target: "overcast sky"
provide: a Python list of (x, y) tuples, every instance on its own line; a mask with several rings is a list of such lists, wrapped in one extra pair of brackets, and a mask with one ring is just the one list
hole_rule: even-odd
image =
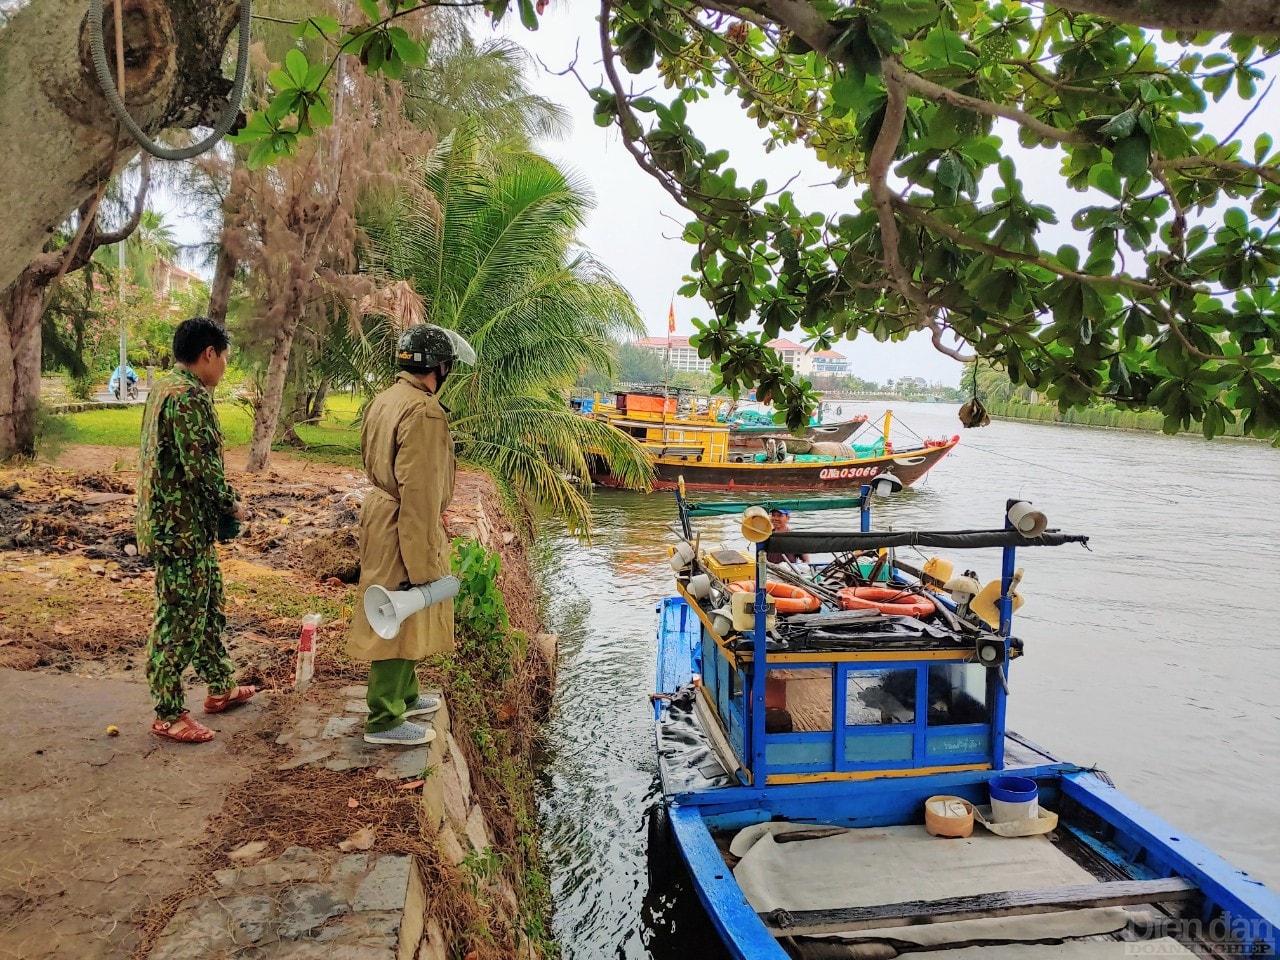
[[(678, 335), (693, 333), (692, 317), (708, 317), (710, 310), (704, 301), (673, 296), (689, 269), (694, 248), (679, 238), (687, 216), (657, 183), (640, 170), (621, 142), (616, 127), (600, 128), (592, 120), (593, 103), (573, 76), (541, 71), (531, 84), (540, 94), (567, 107), (573, 126), (568, 138), (539, 144), (542, 151), (589, 183), (597, 205), (582, 237), (584, 243), (634, 296), (652, 334), (665, 336), (668, 307), (674, 298)], [(835, 174), (801, 146), (763, 152), (764, 134), (744, 112), (735, 98), (717, 96), (690, 108), (691, 124), (709, 149), (727, 149), (743, 183), (764, 177), (775, 190), (794, 176), (792, 187), (801, 208), (830, 214), (852, 209), (859, 186), (841, 190), (829, 185)], [(550, 71), (564, 71), (577, 56), (577, 71), (590, 87), (602, 84), (596, 20), (597, 4), (580, 0), (552, 0), (536, 32), (525, 31), (513, 13), (495, 31), (520, 43)], [(958, 386), (962, 365), (934, 350), (925, 334), (915, 334), (905, 343), (878, 343), (867, 336), (835, 346), (850, 358), (852, 373), (879, 382), (909, 374), (932, 381)], [(1100, 193), (1093, 198), (1067, 188), (1058, 171), (1060, 153), (1046, 150), (1024, 151), (1015, 146), (1018, 171), (1031, 199), (1057, 209), (1062, 224), (1041, 234), (1043, 248), (1080, 240), (1067, 225), (1072, 212), (1088, 202), (1114, 203)], [(1230, 98), (1211, 106), (1207, 126), (1224, 135), (1244, 116), (1249, 106)], [(182, 242), (197, 240), (198, 227), (161, 197), (156, 204), (178, 219)], [(1247, 143), (1264, 130), (1271, 103), (1257, 111), (1242, 133)], [(666, 95), (654, 76), (634, 78), (623, 72), (624, 82), (632, 81), (637, 91), (656, 84), (656, 96)], [(473, 29), (477, 39), (492, 35), (495, 30), (480, 18)], [(1011, 125), (1002, 120), (997, 132), (1012, 142)], [(982, 187), (986, 193), (995, 177), (989, 173)]]

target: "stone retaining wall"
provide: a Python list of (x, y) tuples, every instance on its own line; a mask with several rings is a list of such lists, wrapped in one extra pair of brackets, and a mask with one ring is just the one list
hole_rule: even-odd
[[(440, 925), (427, 916), (422, 872), (412, 856), (290, 847), (274, 859), (259, 859), (267, 844), (253, 841), (228, 854), (236, 866), (215, 872), (216, 888), (183, 901), (147, 958), (153, 960), (447, 960), (450, 956)], [(444, 856), (458, 866), (470, 855), (484, 853), (492, 844), (490, 828), (472, 793), (469, 767), (453, 737), (446, 703), (430, 718), (437, 737), (427, 745), (408, 748), (373, 746), (362, 740), (366, 687), (351, 685), (322, 701), (301, 703), (275, 742), (288, 748), (289, 756), (277, 765), (278, 770), (318, 767), (334, 771), (376, 768), (379, 779), (414, 780), (428, 771), (422, 800)], [(507, 923), (518, 919), (519, 903), (510, 885), (501, 879), (480, 882), (482, 891)], [(526, 944), (521, 956), (534, 958)]]

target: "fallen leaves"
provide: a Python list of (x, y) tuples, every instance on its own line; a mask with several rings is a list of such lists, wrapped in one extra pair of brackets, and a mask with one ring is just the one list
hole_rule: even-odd
[(342, 852), (365, 851), (371, 849), (375, 841), (375, 829), (371, 824), (360, 829), (347, 839), (339, 843), (339, 848)]

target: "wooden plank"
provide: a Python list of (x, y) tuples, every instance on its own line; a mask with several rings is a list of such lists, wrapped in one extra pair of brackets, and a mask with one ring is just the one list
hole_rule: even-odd
[(1198, 897), (1199, 891), (1195, 884), (1181, 878), (1106, 882), (1044, 889), (989, 893), (927, 901), (913, 901), (886, 905), (851, 907), (828, 910), (789, 911), (777, 910), (759, 916), (775, 935), (812, 936), (860, 930), (909, 926), (985, 918), (1027, 915), (1099, 907), (1183, 901)]
[(736, 755), (726, 734), (706, 687), (700, 684), (695, 690), (694, 711), (700, 726), (707, 737), (713, 753), (724, 771), (732, 778), (749, 781), (749, 772)]

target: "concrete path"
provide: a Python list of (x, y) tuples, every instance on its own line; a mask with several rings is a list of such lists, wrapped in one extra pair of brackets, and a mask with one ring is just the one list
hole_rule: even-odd
[[(258, 749), (252, 736), (240, 736), (269, 721), (265, 699), (207, 720), (221, 734), (213, 742), (195, 747), (162, 741), (147, 732), (152, 715), (145, 683), (128, 680), (79, 678), (74, 675), (0, 670), (0, 883), (0, 957), (4, 960), (92, 960), (128, 957), (136, 943), (141, 912), (181, 889), (202, 858), (200, 846), (209, 818), (221, 809), (225, 794)], [(108, 736), (107, 725), (118, 725), (120, 735)]]

